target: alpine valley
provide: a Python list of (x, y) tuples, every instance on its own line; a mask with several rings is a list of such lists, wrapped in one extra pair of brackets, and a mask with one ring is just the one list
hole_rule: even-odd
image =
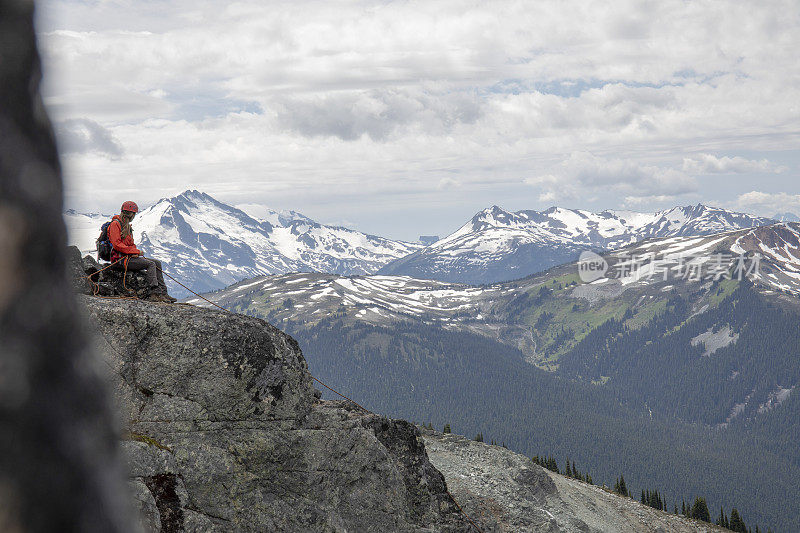
[(800, 399), (795, 392), (800, 381), (800, 338), (797, 334), (800, 306), (800, 223), (783, 223), (702, 235), (651, 238), (602, 255), (608, 273), (590, 283), (581, 282), (578, 263), (567, 263), (518, 280), (479, 286), (383, 275), (347, 277), (320, 273), (290, 274), (249, 279), (206, 296), (228, 309), (270, 320), (299, 341), (313, 374), (378, 413), (449, 427), (463, 435), (481, 434), (528, 456), (548, 454), (577, 463), (597, 481), (610, 485), (621, 474), (634, 491), (657, 488), (666, 498), (668, 509), (704, 495), (711, 509), (736, 507), (751, 522), (785, 531), (800, 531), (800, 518), (795, 511), (800, 489), (794, 481), (800, 477)]

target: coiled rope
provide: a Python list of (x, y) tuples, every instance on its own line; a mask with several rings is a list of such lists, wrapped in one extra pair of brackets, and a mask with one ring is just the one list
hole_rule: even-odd
[(99, 293), (100, 288), (99, 281), (99, 275), (97, 283), (92, 278), (107, 269), (117, 264), (122, 261), (124, 261), (123, 282), (123, 288), (127, 293), (129, 290), (126, 285), (126, 280), (128, 268), (128, 262), (131, 256), (122, 256), (117, 260), (85, 277), (92, 285), (92, 296), (105, 299), (138, 299), (136, 295), (130, 296), (101, 296)]

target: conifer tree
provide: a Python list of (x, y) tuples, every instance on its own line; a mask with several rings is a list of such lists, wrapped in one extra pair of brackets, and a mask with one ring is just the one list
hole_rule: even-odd
[(626, 497), (630, 496), (628, 491), (624, 480), (624, 476), (620, 476), (616, 481), (613, 490), (614, 492)]
[(725, 524), (725, 515), (722, 506), (720, 508), (720, 512), (719, 516), (716, 521), (715, 524), (722, 527), (726, 527)]
[(449, 423), (444, 424), (443, 433), (447, 434), (451, 433), (451, 428)]
[(744, 522), (741, 518), (736, 508), (732, 508), (730, 516), (730, 519), (728, 528), (733, 531), (740, 533), (747, 533), (747, 529)]
[(710, 517), (707, 505), (705, 498), (697, 497), (690, 511), (690, 517), (701, 521), (710, 522)]
[(475, 437), (474, 440), (477, 442), (484, 442), (482, 433), (478, 433)]
[(566, 464), (565, 476), (569, 477), (573, 477), (573, 474), (571, 468), (569, 459), (567, 459)]

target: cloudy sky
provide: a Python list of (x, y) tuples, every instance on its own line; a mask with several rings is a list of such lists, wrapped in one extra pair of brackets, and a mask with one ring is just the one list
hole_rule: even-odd
[(114, 212), (123, 200), (136, 199), (142, 206), (192, 187), (232, 204), (297, 210), (315, 219), (389, 237), (414, 239), (421, 234), (448, 234), (480, 209), (495, 204), (513, 210), (551, 207), (651, 210), (700, 202), (766, 215), (800, 208), (800, 1), (626, 1), (364, 1), (46, 0), (38, 2), (38, 30), (45, 71), (45, 97), (58, 137), (67, 180), (67, 206), (84, 211)]

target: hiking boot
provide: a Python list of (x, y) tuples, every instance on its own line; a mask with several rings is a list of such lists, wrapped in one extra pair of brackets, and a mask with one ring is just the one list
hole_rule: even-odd
[(159, 291), (155, 291), (150, 295), (158, 298), (152, 301), (157, 301), (167, 303), (173, 303), (177, 301), (177, 299), (172, 297), (167, 294), (169, 293)]
[(151, 293), (151, 294), (147, 296), (146, 300), (152, 302), (163, 302), (168, 301), (163, 298), (161, 294), (157, 293)]

